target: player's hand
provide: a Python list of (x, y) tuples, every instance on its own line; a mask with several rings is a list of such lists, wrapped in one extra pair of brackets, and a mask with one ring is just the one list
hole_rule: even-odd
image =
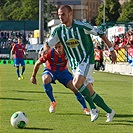
[(117, 59), (115, 51), (111, 51), (110, 54), (110, 56), (109, 56), (113, 64), (115, 64), (117, 61)]
[(37, 84), (37, 81), (35, 77), (31, 77), (30, 79), (31, 83), (36, 84)]
[(27, 57), (27, 55), (25, 53), (23, 57), (25, 60)]

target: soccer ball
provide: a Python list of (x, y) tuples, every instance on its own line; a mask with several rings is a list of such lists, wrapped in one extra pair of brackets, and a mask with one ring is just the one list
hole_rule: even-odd
[(17, 111), (19, 112), (15, 112), (11, 117), (10, 122), (13, 127), (18, 128), (22, 128), (26, 127), (28, 123), (28, 119), (25, 113), (21, 111)]

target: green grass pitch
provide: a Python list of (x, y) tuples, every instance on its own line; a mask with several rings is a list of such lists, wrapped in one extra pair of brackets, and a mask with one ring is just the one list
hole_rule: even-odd
[[(111, 123), (106, 123), (106, 114), (101, 108), (98, 119), (94, 122), (90, 122), (90, 116), (85, 115), (80, 105), (77, 101), (73, 93), (69, 90), (57, 82), (57, 84), (53, 86), (54, 90), (53, 90), (57, 103), (56, 113), (50, 114), (48, 110), (49, 106), (49, 100), (43, 90), (41, 79), (41, 74), (43, 70), (43, 66), (42, 65), (39, 71), (37, 77), (38, 84), (36, 85), (31, 84), (29, 80), (33, 69), (33, 65), (26, 65), (26, 69), (24, 79), (19, 81), (18, 82), (15, 69), (13, 65), (9, 65), (5, 64), (6, 65), (0, 65), (0, 133), (132, 133), (133, 131), (133, 94), (133, 87), (132, 85), (133, 81), (132, 76), (127, 76), (96, 71), (92, 74), (95, 80), (94, 85), (95, 91), (102, 96), (105, 101), (110, 107), (114, 109), (116, 113), (115, 117)], [(24, 129), (16, 129), (10, 125), (10, 118), (12, 114), (17, 111), (21, 111), (25, 112), (28, 117), (29, 121), (28, 126)]]

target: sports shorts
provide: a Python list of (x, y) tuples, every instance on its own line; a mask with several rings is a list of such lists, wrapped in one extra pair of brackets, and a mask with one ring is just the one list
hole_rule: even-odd
[(20, 66), (18, 65), (24, 66), (25, 65), (24, 58), (14, 58), (14, 66)]
[(45, 74), (49, 74), (50, 75), (52, 79), (52, 83), (55, 83), (56, 79), (57, 80), (66, 87), (67, 87), (68, 82), (71, 80), (73, 80), (72, 74), (68, 71), (68, 68), (67, 70), (59, 71), (55, 72), (51, 70), (46, 68), (46, 70), (45, 68), (42, 74), (43, 77)]
[(93, 77), (92, 76), (92, 71), (94, 67), (94, 64), (90, 64), (83, 62), (80, 64), (79, 64), (77, 68), (73, 70), (72, 69), (73, 75), (81, 75), (85, 77), (86, 79), (84, 84), (87, 85), (89, 83), (93, 83), (94, 81)]

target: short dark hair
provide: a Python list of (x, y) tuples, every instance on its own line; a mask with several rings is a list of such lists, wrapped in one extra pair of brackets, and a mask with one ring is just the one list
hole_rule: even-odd
[(68, 5), (64, 5), (60, 6), (59, 10), (60, 8), (60, 10), (64, 8), (67, 8), (68, 10), (68, 11), (72, 12), (72, 8)]

